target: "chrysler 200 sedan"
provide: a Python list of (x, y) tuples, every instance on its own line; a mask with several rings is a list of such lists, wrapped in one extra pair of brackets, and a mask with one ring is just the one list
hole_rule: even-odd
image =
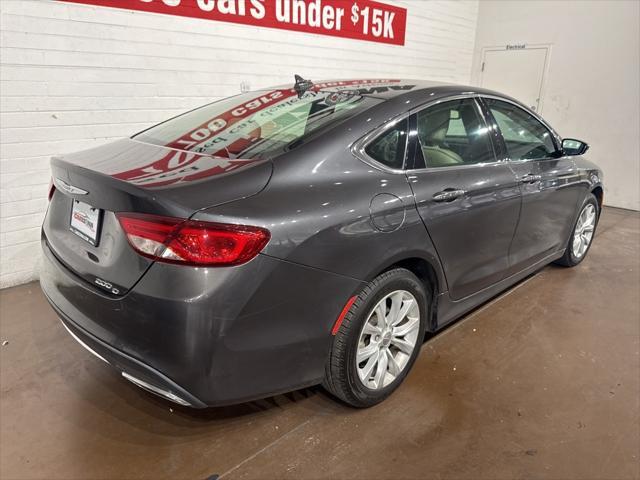
[(199, 407), (236, 403), (319, 384), (347, 403), (361, 408), (381, 402), (398, 387), (414, 364), (426, 332), (434, 332), (550, 262), (573, 267), (585, 258), (593, 239), (603, 199), (602, 175), (598, 167), (583, 157), (588, 147), (583, 141), (561, 138), (543, 119), (512, 98), (480, 88), (402, 80), (358, 80), (315, 83), (297, 77), (295, 84), (237, 95), (197, 108), (128, 138), (83, 152), (53, 158), (50, 202), (41, 233), (45, 260), (41, 278), (42, 289), (67, 330), (81, 344), (136, 385), (180, 404)]

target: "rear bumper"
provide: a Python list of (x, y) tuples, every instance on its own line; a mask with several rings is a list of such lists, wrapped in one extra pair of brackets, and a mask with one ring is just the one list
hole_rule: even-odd
[(155, 263), (132, 289), (123, 297), (108, 296), (75, 275), (58, 261), (43, 237), (44, 263), (41, 275), (41, 287), (67, 329), (83, 344), (118, 370), (140, 381), (139, 385), (151, 390), (157, 389), (175, 396), (194, 407), (231, 404), (281, 393), (321, 382), (331, 338), (330, 331), (344, 304), (362, 284), (357, 280), (261, 255), (243, 266), (217, 269), (194, 268)]
[(204, 408), (208, 406), (160, 372), (140, 361), (114, 348), (75, 325), (47, 296), (49, 302), (57, 313), (63, 325), (73, 338), (91, 353), (120, 371), (123, 376), (139, 386), (176, 403), (197, 408)]

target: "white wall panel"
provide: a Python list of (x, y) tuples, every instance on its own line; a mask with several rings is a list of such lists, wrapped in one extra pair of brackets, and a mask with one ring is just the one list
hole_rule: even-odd
[(470, 80), (478, 7), (477, 1), (408, 1), (396, 2), (409, 9), (405, 47), (217, 22), (41, 0), (0, 0), (1, 27), (0, 48), (0, 288), (37, 278), (37, 266), (40, 253), (38, 228), (45, 210), (50, 156), (84, 149), (131, 134), (157, 122), (201, 104), (239, 92), (241, 82), (248, 82), (253, 89), (292, 81), (294, 72), (316, 80), (332, 78), (417, 78), (466, 83)]
[(636, 210), (640, 209), (640, 3), (636, 0), (594, 0), (580, 1), (566, 0), (550, 2), (531, 0), (512, 2), (497, 0), (482, 0), (480, 8), (477, 36), (475, 64), (473, 75), (475, 83), (480, 81), (482, 49), (510, 44), (550, 45), (550, 61), (545, 84), (542, 114), (561, 135), (586, 140), (592, 146), (587, 156), (601, 166), (604, 172), (605, 190), (604, 200), (607, 205)]

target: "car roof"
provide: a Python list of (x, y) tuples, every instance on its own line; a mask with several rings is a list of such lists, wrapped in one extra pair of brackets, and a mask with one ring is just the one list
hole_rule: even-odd
[[(444, 82), (415, 79), (406, 79), (370, 78), (368, 79), (341, 79), (314, 81), (314, 86), (322, 91), (355, 91), (361, 95), (373, 97), (383, 100), (397, 99), (398, 97), (431, 94), (453, 95), (467, 93), (476, 93), (494, 95), (505, 98), (509, 97), (501, 93), (477, 87)], [(273, 87), (275, 89), (283, 89), (292, 88), (294, 84), (285, 84)]]

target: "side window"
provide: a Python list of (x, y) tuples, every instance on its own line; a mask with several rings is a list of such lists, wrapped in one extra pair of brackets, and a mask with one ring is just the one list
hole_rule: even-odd
[(527, 160), (549, 158), (553, 156), (556, 150), (552, 136), (549, 130), (533, 116), (515, 105), (494, 99), (485, 99), (487, 104), (501, 131), (511, 160)]
[(417, 119), (418, 138), (420, 147), (417, 152), (416, 167), (424, 166), (432, 168), (491, 162), (495, 161), (493, 150), (489, 138), (489, 133), (479, 112), (478, 107), (474, 99), (462, 99), (442, 103), (418, 112)]
[(403, 119), (393, 127), (383, 133), (366, 146), (365, 151), (369, 156), (378, 162), (390, 168), (397, 169), (402, 169), (404, 165), (406, 142), (408, 126), (408, 119)]

